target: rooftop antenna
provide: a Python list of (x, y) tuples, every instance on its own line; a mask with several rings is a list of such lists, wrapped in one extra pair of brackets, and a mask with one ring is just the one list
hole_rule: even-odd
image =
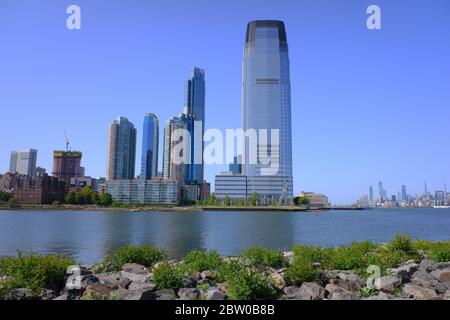
[(66, 149), (67, 153), (70, 149), (70, 142), (66, 132), (66, 130), (64, 130), (65, 141)]

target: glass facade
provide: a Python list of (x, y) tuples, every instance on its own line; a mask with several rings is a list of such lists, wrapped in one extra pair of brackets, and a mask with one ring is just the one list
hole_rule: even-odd
[(158, 119), (156, 115), (152, 113), (147, 113), (144, 118), (143, 128), (142, 145), (141, 168), (141, 172), (140, 177), (143, 179), (151, 179), (157, 177), (158, 163), (158, 157), (159, 133), (158, 135), (159, 128), (158, 123)]
[[(204, 144), (203, 139), (205, 128), (205, 73), (203, 69), (195, 67), (191, 73), (190, 77), (186, 83), (185, 96), (185, 102), (184, 113), (187, 117), (192, 119), (193, 123), (190, 124), (188, 129), (191, 134), (191, 150), (190, 155), (191, 159), (190, 164), (187, 168), (187, 184), (199, 184), (203, 183), (204, 177), (203, 154)], [(196, 145), (197, 141), (201, 142), (201, 146)], [(200, 137), (202, 139), (196, 139), (196, 137)]]
[[(269, 136), (272, 128), (279, 130), (279, 147), (272, 143), (269, 137), (266, 144), (259, 141), (257, 148), (258, 159), (257, 163), (250, 163), (249, 153), (250, 149), (248, 138), (245, 144), (245, 156), (242, 173), (248, 177), (248, 195), (256, 191), (261, 197), (278, 199), (283, 198), (288, 201), (292, 201), (293, 195), (291, 123), (291, 103), (290, 70), (288, 52), (288, 48), (284, 23), (280, 21), (262, 20), (260, 21), (253, 21), (248, 24), (244, 51), (243, 68), (243, 130), (253, 129), (257, 130), (266, 129)], [(267, 175), (262, 174), (262, 169), (270, 166), (263, 164), (264, 155), (270, 155), (279, 162), (279, 167), (275, 174)]]
[(133, 179), (135, 176), (136, 143), (136, 130), (133, 124), (124, 117), (120, 117), (112, 123), (109, 129), (108, 152), (107, 180), (125, 179)]

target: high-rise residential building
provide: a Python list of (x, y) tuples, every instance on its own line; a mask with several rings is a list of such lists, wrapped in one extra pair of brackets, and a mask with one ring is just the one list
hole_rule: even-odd
[(204, 175), (203, 154), (204, 144), (203, 140), (205, 128), (205, 73), (203, 69), (195, 67), (192, 71), (189, 79), (187, 80), (185, 90), (185, 103), (183, 112), (187, 117), (192, 119), (193, 122), (188, 129), (191, 135), (190, 156), (190, 164), (186, 167), (187, 181), (188, 184), (202, 184)]
[(56, 177), (70, 182), (70, 179), (74, 178), (83, 177), (84, 173), (81, 166), (82, 152), (78, 151), (67, 151), (55, 150), (53, 153), (53, 169), (52, 174)]
[(135, 176), (136, 141), (136, 131), (135, 127), (126, 117), (119, 117), (113, 121), (109, 128), (108, 141), (108, 152), (107, 175), (107, 180), (126, 179), (133, 179)]
[[(192, 119), (184, 114), (183, 114), (169, 118), (166, 122), (164, 130), (164, 141), (163, 164), (163, 179), (175, 179), (180, 185), (185, 184), (189, 184), (189, 179), (188, 172), (189, 164), (184, 163), (180, 160), (186, 160), (190, 158), (191, 147), (190, 149), (191, 142), (187, 140), (183, 140), (182, 130), (190, 130), (192, 123)], [(175, 158), (179, 158), (179, 161), (174, 161)]]
[[(285, 200), (292, 203), (293, 195), (291, 109), (290, 71), (287, 40), (284, 22), (279, 21), (263, 20), (249, 22), (247, 27), (243, 63), (243, 127), (244, 131), (251, 129), (259, 130), (264, 129), (271, 133), (272, 128), (279, 131), (279, 147), (272, 145), (271, 139), (267, 139), (267, 144), (258, 143), (257, 148), (258, 159), (256, 164), (250, 162), (249, 152), (250, 148), (249, 139), (245, 140), (245, 154), (243, 168), (243, 174), (248, 177), (248, 193), (257, 193), (262, 197), (266, 197)], [(271, 175), (263, 175), (261, 169), (267, 167), (260, 160), (269, 153), (279, 161), (279, 167), (276, 173)]]
[(386, 191), (384, 190), (382, 181), (379, 181), (378, 185), (379, 197), (379, 203), (381, 203), (386, 200)]
[(152, 113), (147, 113), (144, 118), (142, 138), (142, 146), (141, 167), (141, 171), (140, 178), (148, 180), (157, 177), (158, 171), (159, 130), (158, 119), (156, 115)]
[(37, 154), (37, 149), (23, 149), (25, 150), (13, 151), (11, 152), (10, 165), (9, 172), (13, 173), (17, 173), (22, 175), (26, 175), (30, 176), (34, 174), (36, 168)]

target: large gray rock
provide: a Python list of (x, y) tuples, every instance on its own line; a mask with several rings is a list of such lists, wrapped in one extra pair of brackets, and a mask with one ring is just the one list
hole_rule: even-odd
[(201, 273), (201, 278), (204, 279), (212, 280), (216, 278), (218, 274), (217, 271), (211, 270), (206, 270), (202, 272)]
[(431, 272), (433, 270), (435, 263), (433, 260), (428, 259), (424, 258), (426, 259), (422, 259), (419, 265), (419, 270), (422, 270), (426, 272)]
[(314, 282), (306, 282), (301, 285), (301, 286), (298, 292), (297, 298), (300, 300), (320, 300), (324, 299), (325, 291), (323, 287)]
[(328, 299), (331, 300), (360, 300), (360, 297), (349, 291), (342, 289), (337, 289), (329, 294)]
[(441, 263), (436, 263), (434, 266), (434, 270), (450, 269), (450, 262), (439, 262)]
[(387, 294), (383, 292), (380, 292), (376, 295), (374, 295), (369, 297), (363, 300), (389, 300), (393, 299), (392, 295)]
[(170, 289), (164, 289), (155, 292), (156, 298), (156, 300), (174, 300), (176, 299), (176, 295), (174, 290)]
[(32, 290), (27, 288), (17, 288), (12, 290), (7, 298), (7, 300), (31, 300), (35, 298), (34, 294)]
[(105, 272), (107, 273), (103, 273), (95, 274), (95, 275), (99, 280), (100, 283), (105, 284), (109, 284), (114, 285), (127, 289), (131, 282), (131, 280), (123, 276), (119, 273), (115, 273)]
[(83, 290), (90, 285), (97, 283), (99, 283), (99, 279), (96, 276), (92, 275), (83, 275), (79, 276), (73, 275), (68, 278), (66, 282), (65, 291), (72, 291)]
[(284, 293), (288, 299), (294, 299), (298, 296), (300, 288), (301, 287), (293, 286), (288, 286), (283, 289)]
[(359, 276), (354, 273), (350, 271), (342, 271), (337, 274), (336, 279), (334, 279), (330, 280), (330, 283), (335, 284), (347, 290), (354, 291), (360, 291), (360, 290), (366, 283)]
[(413, 274), (417, 271), (418, 267), (419, 266), (415, 263), (411, 263), (404, 265), (397, 268), (389, 269), (388, 271), (389, 275), (400, 278), (400, 280), (401, 278), (403, 283), (408, 282), (410, 281)]
[(210, 287), (206, 292), (206, 297), (205, 295), (206, 300), (225, 300), (226, 298), (226, 294), (217, 288), (215, 287)]
[(438, 282), (434, 277), (430, 275), (431, 274), (424, 270), (420, 270), (415, 273), (414, 274), (411, 280), (411, 283), (417, 285), (427, 288), (433, 288)]
[(119, 300), (154, 300), (157, 298), (156, 297), (155, 293), (151, 290), (128, 290), (121, 288), (119, 288), (119, 289), (111, 293), (110, 296), (113, 295)]
[(141, 265), (133, 263), (128, 263), (122, 266), (122, 271), (120, 271), (120, 275), (134, 282), (147, 282), (151, 280), (152, 274), (147, 268)]
[(48, 289), (43, 289), (39, 297), (40, 297), (41, 300), (53, 300), (59, 296), (58, 292), (54, 290)]
[(396, 288), (397, 288), (401, 285), (402, 281), (397, 277), (391, 276), (384, 276), (375, 281), (375, 288), (382, 291), (389, 292), (394, 292)]
[(112, 292), (116, 290), (117, 288), (118, 287), (110, 284), (105, 284), (97, 283), (92, 285), (88, 286), (83, 294), (82, 299), (87, 299), (87, 300), (91, 299), (95, 300), (99, 299), (104, 300), (108, 298)]
[(450, 300), (450, 290), (446, 292), (443, 297), (444, 300)]
[(141, 290), (150, 291), (154, 292), (156, 289), (156, 284), (149, 282), (132, 282), (128, 287), (129, 290)]
[(411, 284), (407, 284), (403, 287), (402, 294), (407, 297), (413, 298), (416, 300), (433, 300), (438, 298), (438, 296), (435, 291), (434, 289), (426, 288), (417, 285)]
[(85, 266), (74, 265), (67, 267), (66, 273), (67, 275), (71, 275), (78, 276), (88, 275), (92, 274), (92, 271), (88, 270)]
[(181, 300), (198, 300), (199, 296), (200, 296), (200, 292), (198, 289), (194, 288), (182, 288), (178, 290), (178, 296), (179, 296)]
[(437, 270), (430, 272), (431, 276), (441, 282), (445, 282), (450, 281), (450, 268), (444, 268), (442, 269), (435, 269)]

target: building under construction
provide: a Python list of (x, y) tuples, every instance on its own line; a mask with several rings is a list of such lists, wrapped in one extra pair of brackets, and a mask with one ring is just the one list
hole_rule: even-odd
[(78, 151), (67, 151), (55, 150), (53, 154), (53, 176), (69, 181), (73, 178), (78, 178), (84, 176), (84, 171), (81, 165), (82, 152)]

